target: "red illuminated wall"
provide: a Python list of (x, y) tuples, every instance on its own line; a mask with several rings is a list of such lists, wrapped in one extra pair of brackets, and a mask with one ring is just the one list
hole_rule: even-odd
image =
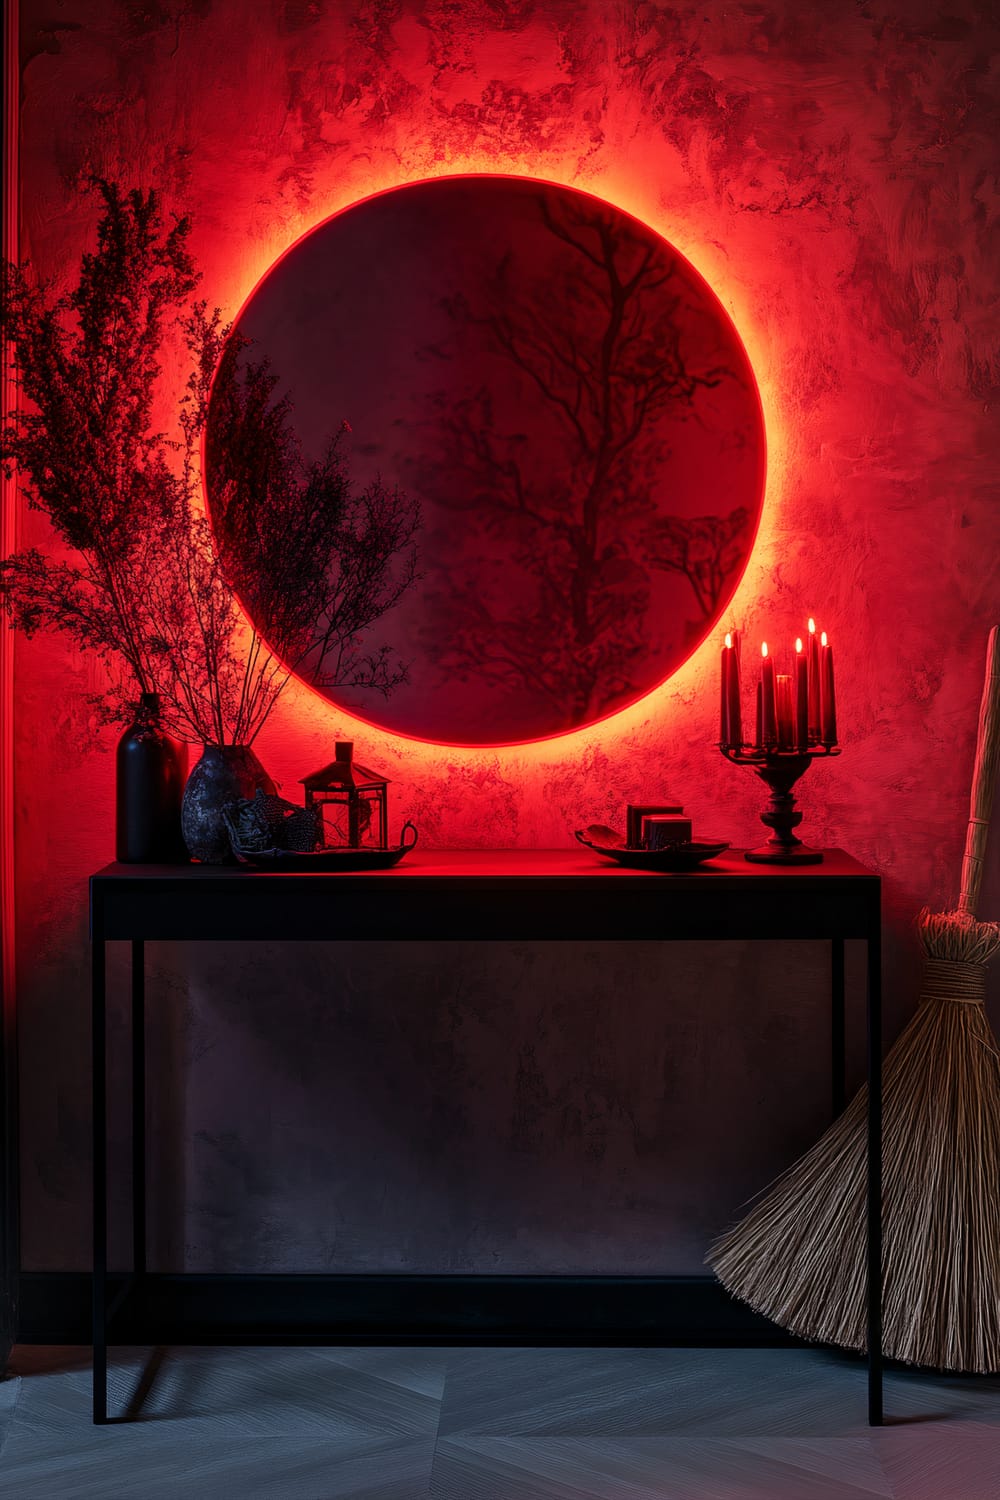
[[(837, 645), (844, 757), (811, 771), (802, 791), (810, 840), (845, 847), (885, 876), (891, 1018), (898, 1025), (914, 979), (908, 924), (922, 902), (944, 903), (955, 893), (986, 632), (1000, 617), (998, 258), (996, 27), (985, 4), (838, 7), (816, 0), (746, 6), (577, 3), (150, 3), (23, 3), (23, 250), (49, 278), (76, 264), (96, 216), (79, 187), (88, 170), (161, 187), (168, 205), (191, 212), (206, 296), (233, 314), (269, 263), (309, 226), (373, 189), (439, 173), (500, 169), (577, 185), (616, 202), (667, 235), (708, 279), (732, 314), (758, 374), (769, 436), (769, 475), (763, 527), (730, 617), (752, 636), (791, 637), (814, 612)], [(826, 955), (815, 947), (620, 952), (596, 943), (573, 953), (522, 944), (487, 957), (472, 948), (155, 953), (157, 1175), (162, 1202), (187, 1214), (183, 1233), (160, 1224), (161, 1252), (206, 1267), (696, 1270), (705, 1237), (822, 1125)], [(112, 739), (88, 720), (92, 664), (50, 639), (17, 648), (17, 840), (26, 1263), (31, 1268), (82, 1266), (87, 1222), (85, 876), (111, 856)], [(743, 844), (758, 837), (759, 788), (715, 753), (717, 652), (708, 642), (663, 689), (597, 730), (507, 752), (442, 750), (364, 730), (298, 685), (287, 694), (258, 748), (285, 787), (329, 758), (332, 739), (346, 735), (393, 779), (394, 816), (412, 816), (430, 846), (564, 846), (583, 821), (620, 821), (625, 800), (676, 795), (702, 830)], [(322, 1186), (335, 1141), (350, 1144), (334, 1187)], [(997, 839), (983, 901), (1000, 914)], [(24, 517), (24, 540), (46, 544), (40, 520)]]

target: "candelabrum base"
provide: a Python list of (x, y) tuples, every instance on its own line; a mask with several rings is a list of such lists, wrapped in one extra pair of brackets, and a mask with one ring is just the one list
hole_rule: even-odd
[(767, 786), (770, 793), (768, 805), (761, 815), (762, 822), (772, 835), (766, 843), (745, 853), (748, 862), (781, 866), (796, 866), (823, 863), (823, 852), (803, 843), (794, 832), (802, 820), (802, 813), (797, 808), (792, 788), (815, 758), (840, 755), (836, 745), (811, 746), (807, 749), (779, 750), (775, 747), (723, 745), (719, 746), (728, 760), (751, 769)]
[(806, 865), (822, 863), (824, 859), (823, 852), (803, 844), (791, 849), (766, 843), (756, 848), (745, 852), (744, 857), (747, 862), (777, 865)]

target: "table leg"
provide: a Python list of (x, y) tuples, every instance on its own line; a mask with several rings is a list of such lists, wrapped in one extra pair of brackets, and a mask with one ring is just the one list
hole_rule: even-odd
[(846, 1023), (844, 938), (834, 938), (832, 942), (831, 965), (831, 1045), (832, 1113), (835, 1120), (842, 1112), (846, 1102)]
[(869, 1425), (880, 1426), (883, 1422), (882, 1288), (882, 1034), (881, 1011), (881, 937), (879, 930), (869, 936), (867, 946), (867, 1041), (868, 1063), (867, 1172), (867, 1299), (868, 1393)]
[(146, 1102), (145, 1045), (144, 944), (143, 940), (134, 940), (131, 945), (132, 1119), (132, 1190), (133, 1272), (137, 1277), (146, 1271)]
[(93, 1222), (92, 1315), (93, 1373), (93, 1423), (107, 1424), (107, 1328), (106, 1321), (107, 1277), (107, 1153), (106, 1130), (106, 951), (102, 933), (95, 929), (92, 936), (92, 1200)]

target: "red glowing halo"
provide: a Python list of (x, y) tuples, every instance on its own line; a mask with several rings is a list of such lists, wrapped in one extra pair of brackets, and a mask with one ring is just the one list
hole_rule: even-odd
[[(761, 397), (745, 349), (725, 309), (702, 276), (663, 236), (598, 197), (535, 178), (479, 173), (390, 187), (342, 209), (300, 237), (259, 280), (234, 325), (252, 344), (244, 359), (268, 358), (278, 381), (275, 397), (289, 392), (294, 437), (312, 463), (345, 418), (354, 495), (383, 478), (382, 502), (394, 483), (420, 502), (418, 579), (372, 627), (347, 638), (355, 654), (355, 681), (323, 684), (324, 669), (268, 617), (267, 584), (282, 559), (283, 532), (259, 537), (252, 485), (241, 498), (251, 546), (227, 549), (231, 581), (248, 615), (303, 681), (364, 724), (412, 739), (470, 748), (534, 743), (605, 722), (661, 687), (703, 642), (738, 587), (756, 540), (763, 502), (766, 447)], [(217, 536), (226, 537), (228, 486), (213, 478), (212, 445), (224, 452), (228, 409), (216, 384), (209, 427), (208, 502)], [(382, 698), (377, 681), (364, 682), (363, 662), (385, 644), (391, 672), (405, 662), (409, 676)]]

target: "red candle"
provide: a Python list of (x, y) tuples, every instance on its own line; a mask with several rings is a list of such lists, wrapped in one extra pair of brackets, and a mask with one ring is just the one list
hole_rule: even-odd
[(808, 682), (808, 738), (817, 742), (821, 737), (821, 692), (819, 662), (819, 645), (814, 618), (809, 618), (808, 623), (808, 651), (807, 660)]
[(761, 685), (761, 742), (766, 746), (775, 744), (777, 739), (774, 670), (772, 661), (769, 659), (767, 643), (762, 644)]
[(835, 745), (837, 741), (837, 731), (834, 674), (832, 647), (828, 643), (827, 635), (824, 631), (821, 636), (820, 648), (821, 706), (821, 737), (824, 745)]
[(760, 681), (757, 682), (756, 689), (756, 721), (755, 748), (762, 748), (763, 744), (762, 690)]
[(777, 674), (775, 684), (777, 735), (778, 747), (782, 749), (792, 749), (794, 736), (792, 685), (791, 676), (787, 674)]
[(803, 640), (797, 637), (796, 642), (795, 675), (795, 744), (797, 749), (803, 750), (808, 747), (809, 739), (808, 693), (809, 687), (808, 661), (803, 649)]
[(722, 659), (722, 743), (728, 747), (738, 747), (742, 742), (741, 691), (740, 668), (738, 647), (732, 634), (726, 633)]
[(720, 668), (720, 727), (719, 734), (721, 746), (725, 747), (729, 745), (728, 702), (728, 678), (730, 666), (731, 653), (729, 649), (730, 638), (727, 634), (721, 655)]

